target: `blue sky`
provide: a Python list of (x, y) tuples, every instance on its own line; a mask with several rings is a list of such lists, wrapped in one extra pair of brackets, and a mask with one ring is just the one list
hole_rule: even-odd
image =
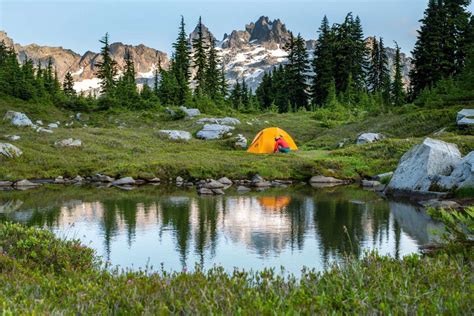
[(143, 44), (170, 53), (171, 44), (176, 38), (180, 15), (184, 15), (187, 25), (187, 31), (191, 32), (197, 21), (199, 15), (218, 39), (235, 29), (244, 29), (245, 24), (256, 20), (262, 15), (268, 16), (272, 19), (279, 18), (295, 33), (301, 33), (306, 39), (316, 38), (321, 19), (326, 14), (332, 23), (340, 22), (347, 13), (351, 12), (361, 17), (366, 36), (373, 35), (382, 36), (390, 47), (395, 39), (406, 53), (412, 49), (416, 38), (416, 30), (419, 25), (418, 21), (423, 15), (427, 0), (310, 0), (255, 0), (251, 1), (219, 0), (192, 1), (188, 0), (141, 0), (137, 1), (89, 0), (56, 0), (50, 1), (34, 0), (0, 0), (0, 29), (5, 31), (17, 42), (21, 44), (37, 43), (41, 45), (60, 46), (82, 53), (88, 50), (98, 51), (100, 46), (98, 40), (108, 31), (113, 42), (118, 41), (131, 44)]

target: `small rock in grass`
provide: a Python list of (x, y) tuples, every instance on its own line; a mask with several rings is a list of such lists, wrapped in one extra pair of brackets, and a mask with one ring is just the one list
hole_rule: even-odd
[(48, 123), (48, 128), (53, 129), (57, 128), (60, 126), (56, 123), (50, 123), (49, 125)]
[(82, 141), (79, 139), (73, 140), (75, 139), (70, 138), (69, 139), (59, 140), (61, 141), (56, 141), (55, 144), (56, 147), (67, 147), (74, 148), (81, 147), (82, 145)]
[(22, 155), (22, 151), (17, 147), (11, 144), (7, 143), (0, 143), (0, 155), (2, 155), (8, 158), (13, 158), (18, 157)]

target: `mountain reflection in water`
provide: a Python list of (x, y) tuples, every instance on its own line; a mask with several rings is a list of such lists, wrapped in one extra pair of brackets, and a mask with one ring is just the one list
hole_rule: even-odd
[(168, 188), (142, 187), (130, 192), (123, 192), (116, 189), (102, 189), (67, 187), (59, 190), (45, 188), (23, 192), (0, 192), (0, 220), (8, 220), (50, 229), (58, 235), (70, 238), (79, 238), (112, 264), (124, 267), (137, 268), (152, 265), (155, 269), (161, 264), (168, 270), (178, 270), (198, 263), (206, 267), (221, 265), (230, 270), (236, 267), (243, 269), (258, 269), (284, 266), (287, 271), (297, 273), (305, 266), (321, 270), (324, 266), (348, 253), (360, 256), (367, 250), (376, 250), (380, 253), (398, 257), (411, 253), (418, 252), (419, 246), (431, 242), (434, 236), (432, 231), (442, 229), (422, 211), (410, 204), (382, 200), (375, 193), (352, 187), (318, 189), (303, 187), (297, 189), (273, 190), (242, 195), (229, 190), (225, 196), (211, 197), (199, 197), (192, 191), (178, 191)]

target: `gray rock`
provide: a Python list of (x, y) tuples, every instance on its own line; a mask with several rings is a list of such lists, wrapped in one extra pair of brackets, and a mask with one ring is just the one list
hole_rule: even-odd
[(454, 169), (449, 176), (445, 176), (441, 175), (437, 183), (439, 187), (441, 187), (447, 190), (450, 190), (454, 188), (474, 188), (474, 151), (472, 151), (462, 159), (459, 163), (455, 165)]
[(17, 126), (30, 126), (30, 127), (34, 125), (30, 119), (24, 113), (12, 111), (7, 111), (4, 117), (4, 120), (8, 120), (10, 121), (12, 125)]
[(24, 179), (25, 180), (21, 180), (14, 183), (14, 187), (16, 188), (27, 187), (37, 187), (41, 185), (42, 184), (32, 182), (28, 180)]
[(235, 140), (234, 147), (238, 149), (246, 149), (248, 145), (248, 141), (247, 140), (242, 134), (238, 134), (235, 138)]
[(84, 180), (84, 178), (78, 175), (75, 178), (71, 179), (71, 182), (77, 184), (79, 184), (83, 182)]
[(12, 141), (16, 141), (20, 139), (21, 139), (21, 137), (17, 135), (5, 135), (4, 137), (9, 140)]
[(183, 106), (180, 106), (182, 107), (178, 107), (186, 114), (186, 117), (191, 118), (197, 116), (201, 114), (199, 109), (192, 108), (190, 109)]
[(362, 133), (357, 137), (356, 144), (358, 145), (376, 142), (383, 139), (385, 137), (381, 134), (377, 133)]
[(234, 183), (231, 180), (226, 177), (223, 177), (217, 180), (217, 181), (225, 186), (230, 186)]
[(262, 182), (266, 180), (258, 174), (256, 174), (252, 177), (251, 182)]
[(380, 181), (385, 178), (391, 178), (393, 176), (394, 172), (390, 171), (392, 172), (389, 172), (377, 175), (371, 178), (373, 178), (373, 180)]
[(34, 122), (38, 125), (43, 125), (43, 121), (41, 120), (37, 120)]
[(347, 183), (347, 181), (339, 179), (333, 177), (329, 177), (318, 175), (320, 176), (313, 176), (309, 181), (310, 183), (314, 183), (333, 184), (343, 184)]
[(22, 155), (22, 151), (17, 147), (11, 144), (7, 143), (0, 143), (0, 155), (2, 155), (8, 158), (13, 158), (18, 157)]
[(382, 184), (378, 181), (372, 180), (362, 180), (362, 186), (368, 188), (372, 188), (380, 186)]
[(225, 134), (233, 130), (234, 128), (235, 127), (225, 125), (215, 124), (204, 124), (203, 129), (199, 131), (196, 135), (198, 138), (206, 140), (211, 140), (218, 139), (222, 138)]
[(62, 184), (66, 183), (65, 178), (64, 180), (63, 176), (59, 176), (55, 178), (54, 183), (57, 184)]
[(190, 133), (186, 131), (176, 130), (161, 130), (157, 133), (161, 136), (167, 137), (168, 139), (173, 140), (183, 140), (187, 141), (192, 139), (191, 133)]
[(149, 179), (148, 182), (153, 183), (157, 183), (161, 182), (160, 178), (154, 177), (156, 178)]
[(440, 176), (446, 176), (450, 175), (455, 166), (461, 161), (461, 155), (456, 145), (429, 138), (426, 138), (423, 143), (415, 146), (402, 156), (397, 168), (393, 175), (390, 182), (387, 187), (387, 193), (392, 193), (395, 191), (406, 191), (410, 192), (414, 191), (427, 192)]
[(51, 134), (54, 132), (51, 130), (40, 127), (39, 126), (36, 130), (36, 132), (41, 133), (47, 133)]
[(214, 195), (214, 192), (210, 189), (204, 187), (200, 187), (202, 188), (199, 188), (197, 192), (199, 193), (197, 194), (204, 195)]
[(212, 189), (213, 194), (216, 195), (223, 195), (226, 193), (221, 189)]
[(0, 181), (0, 187), (9, 187), (13, 185), (13, 183), (9, 181)]
[(68, 139), (60, 140), (55, 142), (55, 146), (58, 147), (68, 147), (77, 148), (82, 146), (82, 141), (79, 139), (73, 140), (75, 139), (70, 138)]
[(211, 189), (222, 189), (226, 186), (220, 182), (212, 179), (208, 181), (203, 185), (204, 188)]
[(96, 174), (96, 175), (92, 177), (91, 181), (94, 182), (110, 183), (114, 181), (115, 179), (107, 175), (100, 174)]
[(230, 117), (226, 117), (222, 118), (203, 118), (196, 121), (197, 124), (204, 124), (208, 123), (212, 124), (229, 125), (237, 125), (241, 124), (240, 120)]
[(238, 186), (237, 189), (238, 192), (242, 193), (251, 191), (252, 190), (248, 187), (244, 186)]
[(60, 127), (59, 126), (59, 124), (55, 123), (50, 123), (49, 125), (48, 123), (48, 128), (53, 129)]
[(185, 181), (184, 180), (182, 177), (178, 176), (175, 180), (176, 184), (181, 184)]
[(458, 127), (459, 126), (474, 126), (474, 109), (464, 109), (457, 113), (457, 119), (456, 119)]
[(445, 209), (457, 209), (461, 208), (461, 205), (454, 201), (433, 199), (431, 200), (425, 201), (421, 201), (420, 204), (426, 208)]
[(131, 177), (124, 177), (122, 178), (121, 178), (112, 182), (112, 185), (116, 186), (131, 185), (135, 184), (135, 180)]

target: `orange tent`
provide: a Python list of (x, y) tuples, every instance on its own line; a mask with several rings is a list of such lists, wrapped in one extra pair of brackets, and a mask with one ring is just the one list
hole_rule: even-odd
[(270, 127), (272, 128), (267, 128), (259, 132), (255, 137), (247, 151), (247, 152), (251, 153), (262, 154), (269, 153), (273, 153), (274, 148), (275, 144), (275, 137), (282, 135), (283, 139), (287, 142), (290, 147), (291, 151), (299, 150), (294, 141), (288, 133), (281, 129), (277, 127)]

